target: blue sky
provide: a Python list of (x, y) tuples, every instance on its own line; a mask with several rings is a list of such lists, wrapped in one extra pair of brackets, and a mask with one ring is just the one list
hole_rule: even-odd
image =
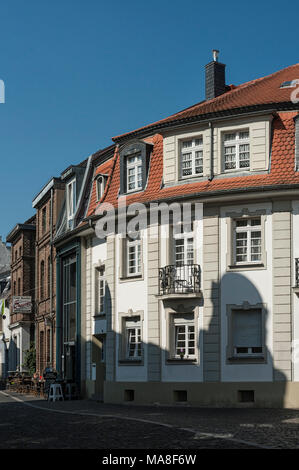
[(112, 136), (134, 129), (169, 115), (204, 99), (204, 65), (211, 60), (213, 47), (221, 50), (219, 60), (227, 64), (226, 82), (237, 84), (269, 74), (284, 67), (298, 62), (298, 4), (286, 1), (279, 3), (255, 1), (247, 2), (201, 2), (197, 0), (138, 0), (41, 0), (11, 0), (1, 3), (0, 18), (0, 79), (4, 80), (6, 89), (6, 104), (0, 104), (0, 156), (1, 160), (0, 211), (1, 216), (0, 233), (4, 238), (16, 223), (23, 222), (33, 214), (32, 199), (52, 176), (58, 176), (68, 165), (78, 163), (100, 148), (110, 145)]

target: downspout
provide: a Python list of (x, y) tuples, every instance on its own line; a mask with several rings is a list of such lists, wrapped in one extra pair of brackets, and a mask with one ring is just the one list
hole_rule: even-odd
[(52, 346), (53, 338), (53, 320), (52, 316), (53, 308), (53, 202), (54, 190), (52, 186), (51, 190), (50, 209), (50, 364), (52, 364), (53, 360), (53, 344)]
[(214, 176), (213, 164), (214, 164), (214, 142), (214, 134), (213, 129), (214, 131), (213, 122), (211, 121), (209, 122), (210, 134), (210, 175), (208, 179), (211, 182), (213, 180)]

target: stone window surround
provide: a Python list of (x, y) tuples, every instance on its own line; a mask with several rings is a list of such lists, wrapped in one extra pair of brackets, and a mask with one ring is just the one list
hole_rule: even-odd
[[(267, 210), (259, 209), (255, 210), (246, 208), (240, 208), (240, 210), (231, 212), (229, 211), (225, 213), (226, 218), (227, 232), (227, 245), (226, 268), (226, 272), (237, 271), (241, 271), (261, 269), (267, 269), (267, 254), (265, 246), (265, 226), (267, 215)], [(235, 246), (234, 242), (235, 226), (235, 219), (248, 218), (252, 218), (255, 217), (261, 217), (261, 263), (251, 262), (243, 264), (236, 264), (235, 259)]]
[[(200, 352), (199, 337), (200, 333), (198, 325), (199, 315), (199, 305), (194, 305), (194, 299), (185, 300), (183, 305), (182, 303), (182, 299), (175, 301), (170, 301), (165, 304), (164, 312), (165, 316), (166, 324), (166, 347), (165, 364), (169, 366), (170, 365), (198, 365), (200, 361)], [(177, 315), (192, 314), (194, 314), (195, 347), (195, 358), (189, 359), (185, 358), (183, 359), (179, 359), (174, 357), (174, 342), (175, 332), (173, 320), (173, 315)]]
[(139, 281), (144, 280), (144, 256), (143, 252), (144, 244), (144, 236), (142, 236), (142, 230), (140, 233), (141, 257), (141, 272), (138, 274), (129, 275), (127, 269), (127, 237), (121, 236), (120, 235), (119, 244), (119, 282), (126, 282)]
[[(143, 340), (144, 336), (143, 332), (144, 332), (144, 310), (133, 311), (132, 309), (129, 309), (128, 312), (118, 312), (118, 322), (120, 329), (119, 333), (118, 354), (118, 362), (119, 366), (144, 366), (144, 345)], [(126, 321), (134, 317), (140, 317), (141, 341), (141, 346), (142, 354), (140, 359), (133, 359), (131, 360), (126, 358), (126, 340), (125, 327)]]
[(98, 278), (101, 272), (105, 283), (104, 289), (105, 295), (106, 298), (106, 287), (105, 268), (105, 262), (101, 260), (98, 260), (98, 263), (93, 264), (93, 298), (94, 300), (93, 305), (93, 309), (94, 313), (93, 318), (98, 318), (105, 317), (106, 315), (106, 299), (105, 297), (104, 300), (104, 311), (99, 313), (96, 312), (97, 299), (98, 291)]
[[(246, 364), (263, 363), (267, 363), (266, 333), (266, 327), (265, 323), (266, 319), (267, 304), (264, 303), (250, 304), (248, 302), (244, 302), (240, 305), (234, 304), (227, 304), (226, 308), (227, 322), (227, 335), (226, 358), (226, 364)], [(261, 310), (262, 320), (262, 341), (263, 353), (259, 356), (236, 357), (233, 353), (233, 327), (232, 316), (234, 310), (242, 310), (246, 311), (251, 310), (257, 310)]]

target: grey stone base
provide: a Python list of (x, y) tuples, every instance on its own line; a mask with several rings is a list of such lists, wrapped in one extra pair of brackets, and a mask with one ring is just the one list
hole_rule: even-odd
[(123, 403), (140, 405), (145, 404), (176, 405), (175, 404), (206, 407), (258, 407), (281, 408), (299, 408), (299, 382), (245, 382), (233, 383), (229, 382), (225, 383), (218, 382), (212, 383), (173, 383), (150, 382), (145, 383), (129, 382), (105, 382), (104, 389), (104, 403)]

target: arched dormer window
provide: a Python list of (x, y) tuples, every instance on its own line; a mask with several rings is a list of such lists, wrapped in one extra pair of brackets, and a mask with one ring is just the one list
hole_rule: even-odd
[(150, 156), (152, 149), (152, 145), (141, 141), (136, 141), (123, 147), (120, 152), (120, 194), (127, 194), (138, 191), (144, 190), (146, 185), (150, 160)]
[(96, 193), (97, 201), (100, 201), (104, 193), (108, 177), (106, 176), (108, 175), (98, 174), (95, 179), (96, 181)]

